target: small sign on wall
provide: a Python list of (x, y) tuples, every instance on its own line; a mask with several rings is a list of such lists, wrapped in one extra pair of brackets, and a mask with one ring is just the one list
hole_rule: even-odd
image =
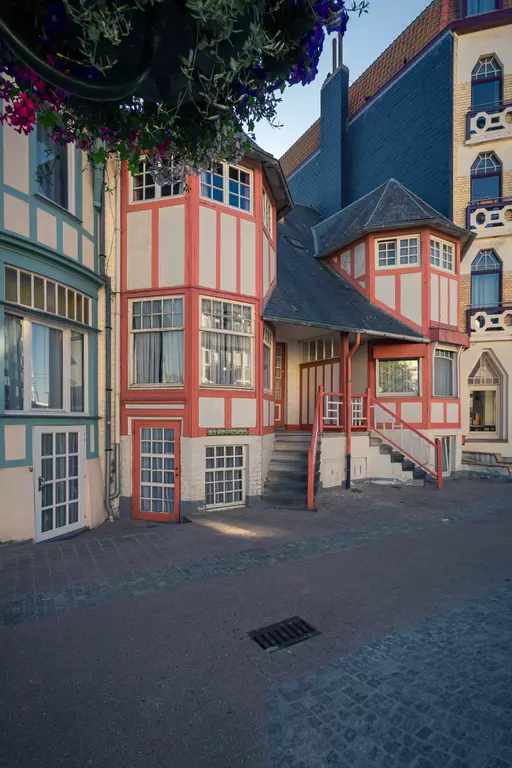
[(234, 436), (249, 435), (249, 428), (235, 428), (231, 429), (227, 428), (220, 428), (216, 429), (206, 429), (206, 436)]

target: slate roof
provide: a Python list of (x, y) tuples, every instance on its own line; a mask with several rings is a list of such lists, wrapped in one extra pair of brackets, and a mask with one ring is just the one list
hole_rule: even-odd
[[(349, 118), (351, 118), (388, 83), (395, 77), (450, 23), (457, 18), (457, 0), (434, 0), (360, 76), (349, 88)], [(320, 146), (320, 125), (318, 120), (281, 156), (281, 163), (287, 177), (312, 154)], [(506, 4), (511, 0), (505, 0)]]
[(301, 325), (364, 333), (371, 333), (420, 342), (425, 338), (419, 333), (374, 305), (357, 289), (325, 263), (315, 258), (315, 246), (312, 228), (321, 222), (322, 217), (315, 209), (297, 205), (277, 227), (277, 284), (263, 312), (263, 317), (270, 321), (291, 323)]
[(459, 227), (394, 179), (390, 179), (379, 187), (327, 219), (320, 222), (314, 227), (314, 233), (316, 248), (316, 256), (323, 257), (343, 247), (370, 232), (384, 232), (391, 229), (415, 228), (419, 226), (429, 225), (442, 232), (459, 238), (463, 252), (474, 239), (474, 235), (468, 231)]

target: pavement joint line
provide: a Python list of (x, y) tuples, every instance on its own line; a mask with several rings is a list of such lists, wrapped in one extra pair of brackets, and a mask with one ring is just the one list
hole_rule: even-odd
[[(335, 533), (264, 547), (224, 554), (200, 560), (105, 577), (100, 580), (82, 581), (57, 590), (42, 592), (32, 592), (0, 602), (0, 626), (6, 626), (104, 604), (116, 599), (134, 595), (141, 596), (211, 579), (243, 572), (256, 568), (269, 567), (282, 563), (334, 553), (355, 546), (369, 544), (390, 536), (418, 532), (443, 523), (448, 513), (442, 510), (418, 518), (361, 527), (352, 527)], [(450, 516), (451, 522), (468, 522), (477, 517), (481, 519), (482, 510), (458, 512), (452, 510)]]

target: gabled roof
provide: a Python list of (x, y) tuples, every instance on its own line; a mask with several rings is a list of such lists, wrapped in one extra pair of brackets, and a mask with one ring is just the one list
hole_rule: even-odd
[(312, 228), (321, 222), (321, 216), (315, 209), (303, 206), (296, 206), (283, 222), (277, 225), (277, 284), (263, 312), (263, 317), (268, 320), (322, 328), (329, 328), (341, 331), (365, 333), (412, 341), (424, 341), (422, 334), (375, 306), (356, 288), (326, 264), (315, 258), (315, 249)]
[(379, 187), (327, 219), (318, 223), (314, 229), (317, 257), (325, 257), (370, 232), (385, 232), (386, 230), (416, 228), (420, 226), (428, 226), (460, 239), (463, 253), (475, 237), (472, 233), (456, 225), (405, 187), (395, 179), (391, 179)]

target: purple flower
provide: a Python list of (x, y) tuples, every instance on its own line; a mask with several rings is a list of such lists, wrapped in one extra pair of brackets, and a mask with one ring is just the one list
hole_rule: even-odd
[(58, 34), (63, 31), (67, 23), (67, 17), (63, 6), (59, 3), (53, 3), (48, 6), (48, 10), (43, 23), (44, 27), (49, 34)]

